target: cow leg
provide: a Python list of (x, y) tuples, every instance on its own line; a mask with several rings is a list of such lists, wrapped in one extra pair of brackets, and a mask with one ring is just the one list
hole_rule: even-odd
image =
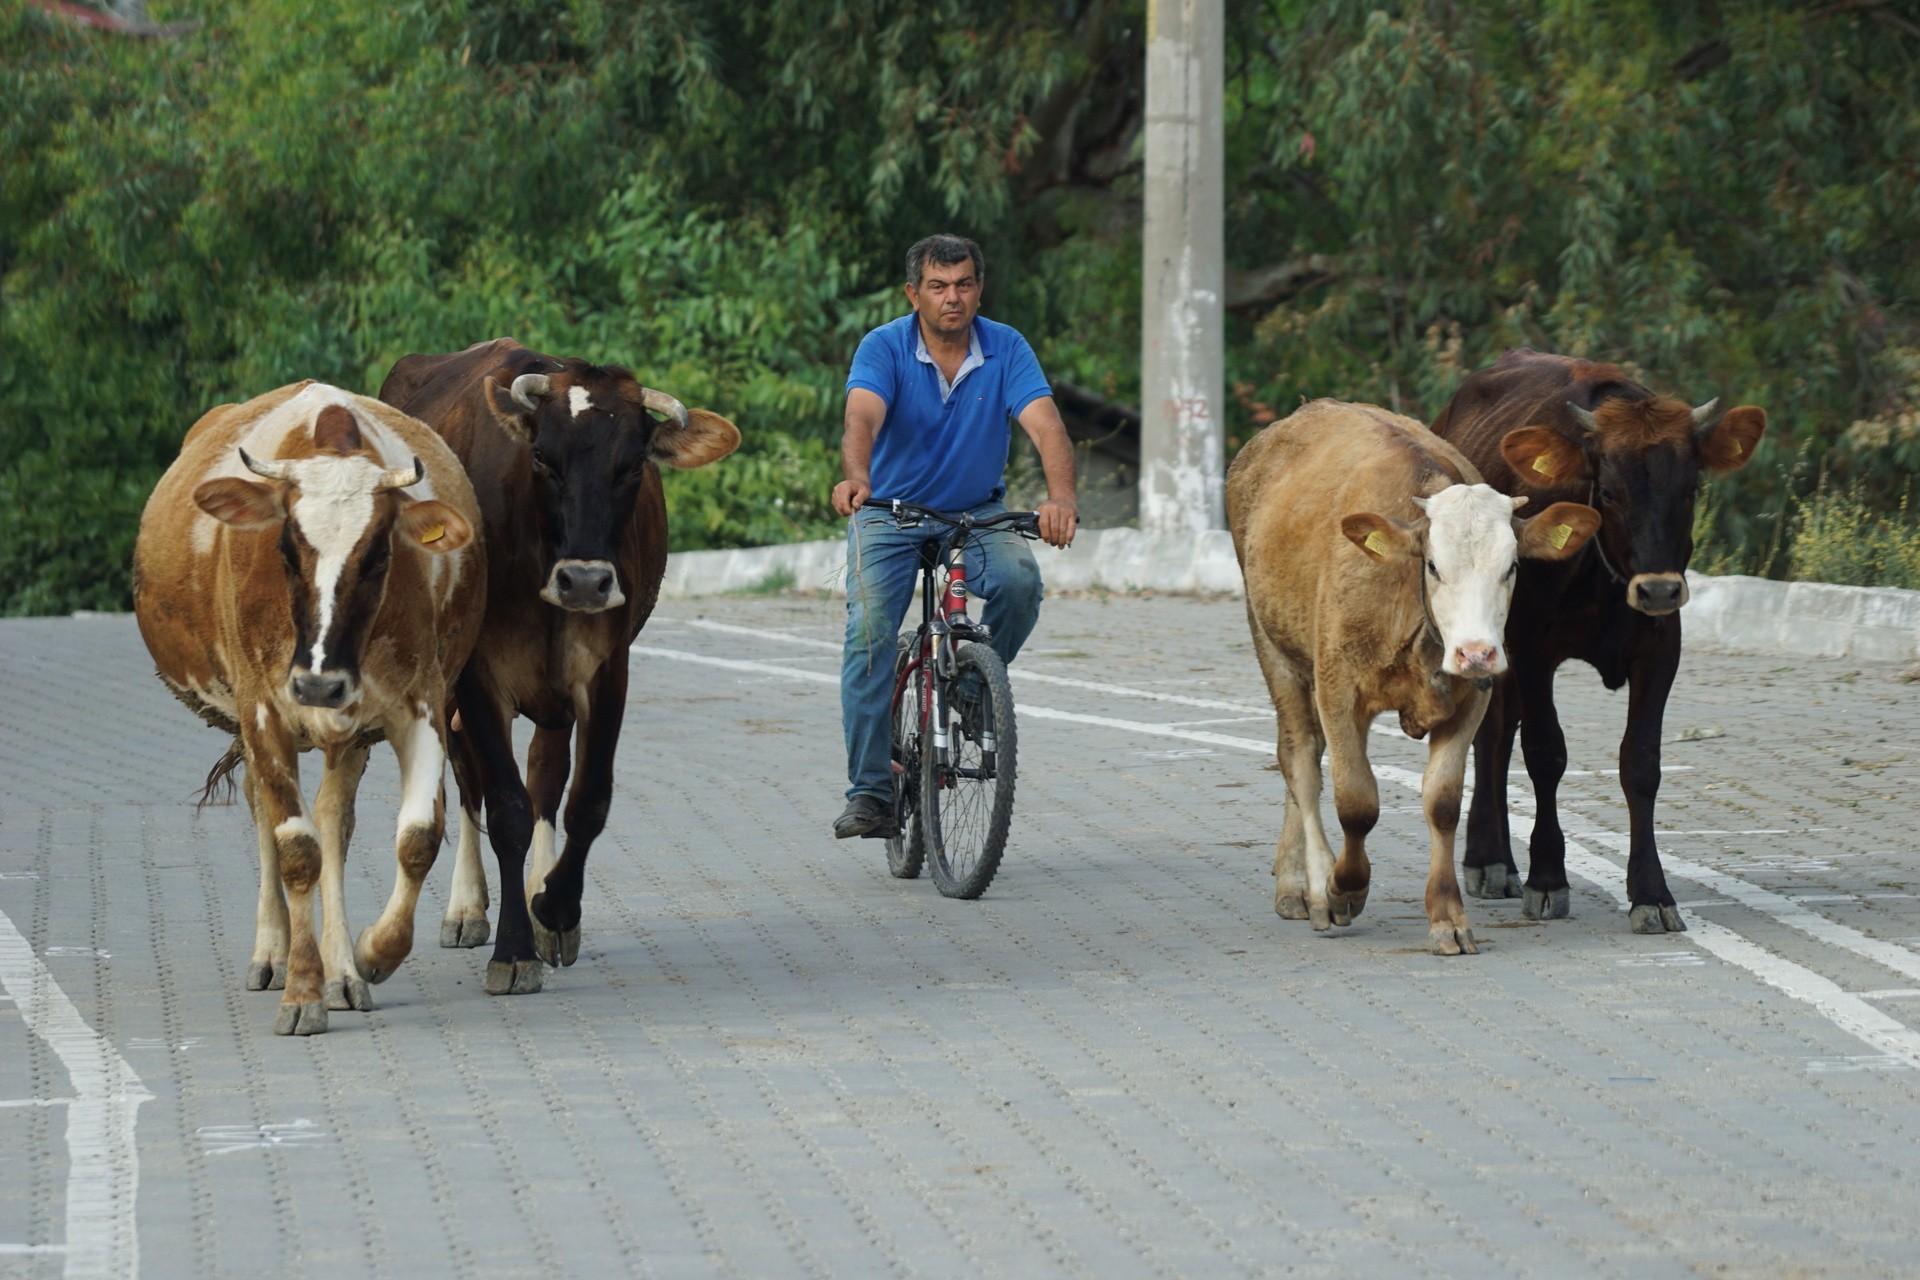
[[(570, 769), (571, 730), (537, 729), (528, 751), (527, 785), (534, 816), (533, 840), (524, 889), (531, 904), (545, 888), (547, 876), (555, 864), (556, 819)], [(541, 920), (537, 907), (530, 912), (536, 952), (549, 964), (557, 964), (558, 942)]]
[(612, 794), (614, 756), (623, 722), (628, 683), (627, 649), (616, 648), (589, 686), (579, 710), (574, 783), (568, 795), (565, 816), (567, 839), (562, 855), (547, 877), (546, 888), (532, 900), (533, 915), (553, 934), (552, 952), (542, 952), (550, 962), (572, 965), (578, 957), (585, 865), (591, 845), (605, 827)]
[(498, 932), (486, 973), (485, 990), (492, 995), (533, 993), (542, 989), (542, 967), (535, 953), (524, 891), (524, 865), (532, 833), (531, 808), (511, 751), (509, 712), (492, 698), (477, 682), (464, 673), (457, 685), (457, 697), (464, 733), (468, 735), (485, 781), (486, 820), (498, 870), (501, 897)]
[(450, 735), (450, 745), (460, 800), (460, 816), (454, 877), (441, 927), (440, 945), (445, 948), (473, 948), (484, 944), (492, 932), (486, 915), (490, 900), (480, 852), (481, 817), (477, 811), (484, 794), (481, 769), (473, 751), (470, 736), (463, 732)]
[(313, 892), (321, 871), (320, 834), (305, 812), (300, 790), (297, 753), (287, 728), (270, 706), (239, 707), (248, 770), (256, 793), (256, 814), (272, 834), (276, 855), (276, 873), (286, 892), (289, 927), (286, 982), (275, 1025), (275, 1033), (307, 1035), (326, 1031), (328, 1015), (323, 993), (323, 968), (313, 925)]
[(314, 808), (320, 839), (321, 865), (321, 950), (326, 1006), (331, 1010), (357, 1009), (369, 1012), (373, 1007), (371, 992), (357, 966), (346, 917), (344, 898), (344, 866), (354, 824), (354, 809), (357, 791), (369, 756), (365, 746), (349, 745), (326, 750), (324, 769)]
[(256, 937), (245, 978), (246, 990), (284, 989), (286, 983), (289, 934), (288, 910), (278, 868), (278, 849), (272, 833), (274, 825), (263, 813), (253, 769), (245, 770), (244, 792), (255, 822), (260, 862), (260, 890), (256, 916)]
[(1521, 698), (1520, 735), (1526, 768), (1535, 795), (1536, 813), (1529, 845), (1529, 866), (1523, 899), (1523, 914), (1530, 920), (1567, 918), (1571, 906), (1565, 865), (1565, 842), (1557, 811), (1557, 790), (1567, 765), (1566, 741), (1553, 700), (1554, 665), (1538, 654), (1527, 661), (1515, 661), (1516, 684)]
[(422, 716), (403, 729), (388, 731), (402, 779), (402, 798), (396, 826), (396, 882), (381, 917), (359, 934), (354, 955), (359, 974), (372, 983), (383, 982), (412, 951), (415, 913), (421, 885), (437, 856), (445, 825), (443, 783), (444, 757), (442, 729), (433, 716)]
[(1475, 785), (1468, 817), (1467, 844), (1464, 860), (1464, 881), (1467, 893), (1482, 900), (1521, 897), (1520, 877), (1513, 854), (1508, 817), (1507, 784), (1518, 723), (1518, 701), (1512, 674), (1497, 679), (1472, 745)]
[[(1277, 718), (1276, 761), (1286, 783), (1283, 823), (1273, 864), (1275, 913), (1285, 919), (1308, 919), (1308, 815), (1322, 850), (1326, 847), (1324, 833), (1319, 831), (1318, 804), (1321, 787), (1320, 760), (1324, 744), (1309, 693), (1269, 640), (1249, 607), (1249, 620), (1256, 653), (1266, 679)], [(1330, 851), (1324, 861), (1331, 866)]]
[(1629, 674), (1629, 709), (1619, 755), (1621, 784), (1629, 810), (1630, 838), (1627, 880), (1631, 931), (1646, 934), (1685, 931), (1686, 927), (1666, 881), (1656, 845), (1654, 809), (1661, 778), (1661, 741), (1665, 706), (1678, 669), (1681, 652), (1680, 620), (1673, 615), (1652, 626), (1652, 643), (1638, 654)]
[(1457, 709), (1451, 718), (1433, 730), (1421, 791), (1424, 811), (1430, 834), (1430, 869), (1424, 898), (1430, 923), (1429, 948), (1438, 955), (1477, 954), (1478, 950), (1454, 868), (1454, 850), (1467, 753), (1492, 695), (1475, 692)]
[[(1343, 830), (1343, 847), (1326, 880), (1326, 898), (1331, 924), (1347, 925), (1364, 910), (1370, 887), (1370, 865), (1364, 842), (1379, 818), (1378, 788), (1367, 757), (1366, 742), (1370, 719), (1352, 697), (1342, 698), (1334, 691), (1353, 687), (1345, 682), (1316, 682), (1316, 704), (1326, 739), (1336, 814)], [(1316, 928), (1325, 928), (1317, 914), (1313, 917)]]

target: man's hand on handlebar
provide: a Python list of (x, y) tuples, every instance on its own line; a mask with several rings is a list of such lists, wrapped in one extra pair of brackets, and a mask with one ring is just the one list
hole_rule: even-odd
[(1038, 504), (1036, 510), (1041, 538), (1050, 545), (1062, 549), (1070, 545), (1077, 529), (1078, 517), (1077, 504), (1069, 500), (1049, 499)]
[(871, 497), (871, 485), (864, 481), (844, 480), (835, 485), (831, 497), (834, 508), (842, 517), (851, 517), (855, 511)]

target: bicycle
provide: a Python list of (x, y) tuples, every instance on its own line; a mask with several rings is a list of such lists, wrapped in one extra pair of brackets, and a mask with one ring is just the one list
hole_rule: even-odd
[[(988, 644), (990, 629), (968, 616), (964, 549), (975, 531), (1006, 525), (1029, 540), (1040, 536), (1036, 512), (1013, 511), (979, 519), (896, 501), (870, 501), (864, 505), (888, 510), (899, 527), (914, 527), (931, 519), (949, 526), (951, 532), (921, 548), (921, 622), (915, 631), (899, 636), (891, 711), (895, 833), (886, 840), (889, 870), (896, 878), (917, 878), (930, 860), (933, 882), (944, 896), (971, 900), (983, 894), (999, 869), (1010, 824), (1015, 785), (1017, 742), (1013, 700), (1005, 664)], [(963, 696), (962, 681), (970, 675), (978, 687)]]

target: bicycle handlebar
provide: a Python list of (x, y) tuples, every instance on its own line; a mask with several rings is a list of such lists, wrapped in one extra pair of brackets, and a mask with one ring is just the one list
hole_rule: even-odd
[(1038, 512), (1028, 511), (1005, 511), (997, 515), (977, 518), (965, 512), (948, 513), (901, 500), (884, 500), (870, 499), (862, 504), (863, 508), (875, 508), (889, 511), (897, 522), (933, 519), (958, 529), (982, 529), (1012, 523), (1016, 532), (1028, 537), (1039, 537)]

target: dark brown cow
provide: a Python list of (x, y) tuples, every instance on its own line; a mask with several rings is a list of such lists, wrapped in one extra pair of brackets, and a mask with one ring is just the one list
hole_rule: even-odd
[(1556, 807), (1557, 787), (1566, 767), (1566, 745), (1553, 700), (1553, 674), (1569, 658), (1591, 663), (1608, 689), (1630, 688), (1627, 721), (1619, 752), (1621, 783), (1631, 816), (1628, 884), (1631, 929), (1642, 934), (1685, 930), (1660, 865), (1653, 828), (1664, 708), (1679, 662), (1695, 494), (1700, 474), (1734, 471), (1748, 462), (1767, 425), (1763, 410), (1746, 405), (1716, 417), (1714, 400), (1696, 408), (1649, 391), (1616, 366), (1521, 349), (1470, 376), (1434, 423), (1434, 431), (1460, 449), (1491, 484), (1507, 494), (1585, 501), (1602, 512), (1603, 526), (1586, 551), (1563, 563), (1523, 563), (1507, 628), (1511, 664), (1475, 739), (1475, 791), (1469, 815), (1465, 878), (1469, 892), (1482, 897), (1521, 896), (1508, 826), (1506, 784), (1516, 727), (1537, 803), (1523, 907), (1529, 918), (1558, 918), (1568, 914), (1565, 842)]
[[(479, 862), (477, 809), (482, 799), (501, 878), (500, 928), (485, 983), (492, 995), (538, 991), (542, 981), (541, 963), (572, 964), (577, 956), (585, 860), (610, 811), (615, 749), (627, 701), (629, 647), (654, 606), (664, 569), (668, 534), (659, 463), (687, 469), (715, 462), (737, 448), (740, 434), (728, 420), (644, 387), (626, 369), (546, 356), (504, 338), (448, 355), (406, 355), (389, 372), (379, 396), (435, 428), (465, 464), (477, 494), (490, 553), (489, 590), (482, 636), (456, 690), (462, 728), (456, 735), (455, 770), (461, 789), (462, 819), (454, 888), (442, 929), (442, 946), (478, 946), (488, 938), (486, 881)], [(511, 724), (518, 714), (535, 723), (524, 784), (512, 755)], [(566, 848), (554, 861), (554, 822), (571, 768), (578, 770), (566, 805)]]
[[(227, 763), (244, 756), (247, 794), (258, 832), (262, 883), (247, 988), (285, 987), (275, 1031), (305, 1035), (327, 1030), (328, 1009), (372, 1008), (368, 982), (382, 982), (410, 951), (418, 889), (442, 842), (447, 695), (479, 632), (485, 592), (485, 554), (473, 535), (480, 516), (470, 485), (452, 453), (425, 426), (384, 404), (324, 384), (303, 383), (210, 411), (194, 426), (145, 507), (135, 552), (133, 601), (140, 629), (165, 683), (208, 722), (236, 737)], [(343, 872), (356, 792), (370, 746), (385, 736), (401, 764), (402, 794), (396, 837), (399, 877), (381, 918), (351, 942), (344, 910)], [(325, 765), (311, 817), (302, 797), (297, 757), (305, 749), (322, 750)], [(313, 891), (322, 899), (322, 930), (313, 933)]]

